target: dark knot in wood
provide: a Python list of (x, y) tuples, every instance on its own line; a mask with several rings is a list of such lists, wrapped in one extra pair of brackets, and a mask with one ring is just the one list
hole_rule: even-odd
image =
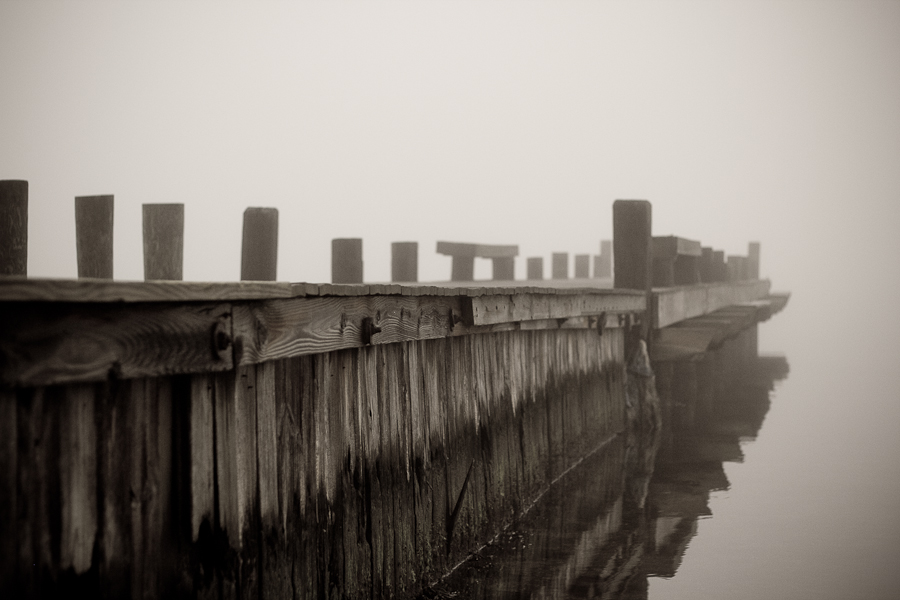
[(213, 356), (221, 360), (227, 360), (232, 344), (232, 339), (230, 333), (228, 332), (226, 322), (220, 319), (213, 327), (212, 332), (212, 348)]
[(377, 333), (381, 332), (383, 330), (376, 325), (371, 317), (363, 317), (361, 324), (361, 340), (363, 345), (367, 345), (371, 344), (372, 337)]

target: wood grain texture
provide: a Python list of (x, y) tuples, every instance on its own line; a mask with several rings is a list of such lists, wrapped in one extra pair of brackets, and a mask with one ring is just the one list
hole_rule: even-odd
[(209, 374), (198, 374), (191, 377), (189, 420), (190, 485), (191, 540), (197, 542), (202, 522), (207, 521), (211, 527), (214, 523), (214, 482), (215, 478), (214, 467), (214, 406), (215, 383), (214, 376)]
[(65, 391), (60, 424), (60, 464), (62, 519), (60, 550), (60, 565), (63, 570), (72, 568), (77, 576), (91, 568), (93, 550), (97, 532), (98, 517), (96, 492), (97, 484), (97, 434), (95, 426), (95, 390), (92, 384), (69, 385)]
[(76, 245), (76, 252), (79, 278), (88, 277), (106, 279), (113, 279), (113, 243), (114, 197), (110, 195), (75, 197)]
[(45, 385), (58, 382), (99, 381), (111, 376), (130, 378), (167, 374), (226, 370), (232, 368), (230, 337), (230, 307), (225, 304), (209, 304), (109, 306), (76, 304), (62, 305), (17, 302), (5, 304), (0, 316), (0, 381), (7, 386)]
[(21, 180), (0, 180), (0, 275), (27, 275), (28, 226), (28, 182)]
[(468, 300), (471, 312), (464, 312), (467, 317), (471, 314), (470, 323), (475, 326), (548, 319), (578, 317), (608, 313), (633, 312), (644, 311), (645, 299), (642, 294), (621, 294), (605, 295), (587, 294), (559, 296), (534, 294), (526, 295), (481, 296)]
[(0, 537), (0, 589), (7, 590), (15, 589), (18, 530), (17, 517), (17, 467), (18, 463), (17, 406), (16, 392), (10, 390), (0, 390), (0, 531), (7, 532)]

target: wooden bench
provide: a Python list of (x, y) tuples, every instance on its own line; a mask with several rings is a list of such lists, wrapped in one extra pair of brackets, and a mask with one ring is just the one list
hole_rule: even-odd
[(493, 245), (437, 241), (437, 253), (452, 256), (452, 264), (451, 281), (474, 281), (474, 258), (490, 258), (493, 262), (493, 280), (514, 280), (514, 260), (518, 253), (518, 245)]

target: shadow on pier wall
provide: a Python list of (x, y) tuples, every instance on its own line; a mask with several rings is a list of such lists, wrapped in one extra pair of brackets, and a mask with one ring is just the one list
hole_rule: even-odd
[(758, 357), (755, 326), (725, 343), (699, 361), (654, 363), (663, 418), (663, 429), (651, 435), (621, 435), (570, 472), (519, 521), (440, 584), (425, 592), (423, 598), (465, 597), (482, 599), (509, 598), (603, 598), (632, 599), (647, 598), (649, 577), (672, 577), (676, 572), (689, 542), (697, 532), (697, 520), (711, 514), (708, 504), (711, 491), (729, 489), (722, 462), (742, 461), (741, 443), (756, 437), (770, 406), (769, 394), (775, 381), (787, 377), (788, 367), (785, 357)]

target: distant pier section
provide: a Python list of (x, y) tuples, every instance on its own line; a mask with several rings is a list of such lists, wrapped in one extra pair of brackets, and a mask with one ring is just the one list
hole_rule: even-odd
[[(413, 598), (520, 516), (564, 473), (618, 437), (647, 425), (655, 397), (653, 363), (673, 381), (665, 362), (701, 356), (783, 309), (788, 299), (759, 277), (760, 245), (751, 242), (746, 256), (733, 256), (677, 236), (652, 236), (650, 202), (617, 200), (612, 206), (613, 240), (599, 240), (598, 255), (574, 255), (553, 253), (547, 274), (541, 257), (526, 257), (528, 280), (514, 280), (518, 246), (440, 241), (435, 251), (453, 257), (448, 282), (419, 283), (417, 241), (392, 243), (392, 283), (365, 283), (361, 238), (334, 239), (331, 283), (277, 282), (278, 210), (272, 207), (246, 209), (242, 237), (241, 282), (181, 282), (184, 245), (182, 204), (143, 205), (144, 282), (115, 281), (112, 272), (113, 195), (75, 197), (78, 280), (30, 279), (27, 275), (27, 182), (0, 183), (0, 557), (0, 590), (4, 596), (27, 598), (64, 596), (250, 598)], [(475, 259), (493, 261), (493, 280), (473, 282)]]

